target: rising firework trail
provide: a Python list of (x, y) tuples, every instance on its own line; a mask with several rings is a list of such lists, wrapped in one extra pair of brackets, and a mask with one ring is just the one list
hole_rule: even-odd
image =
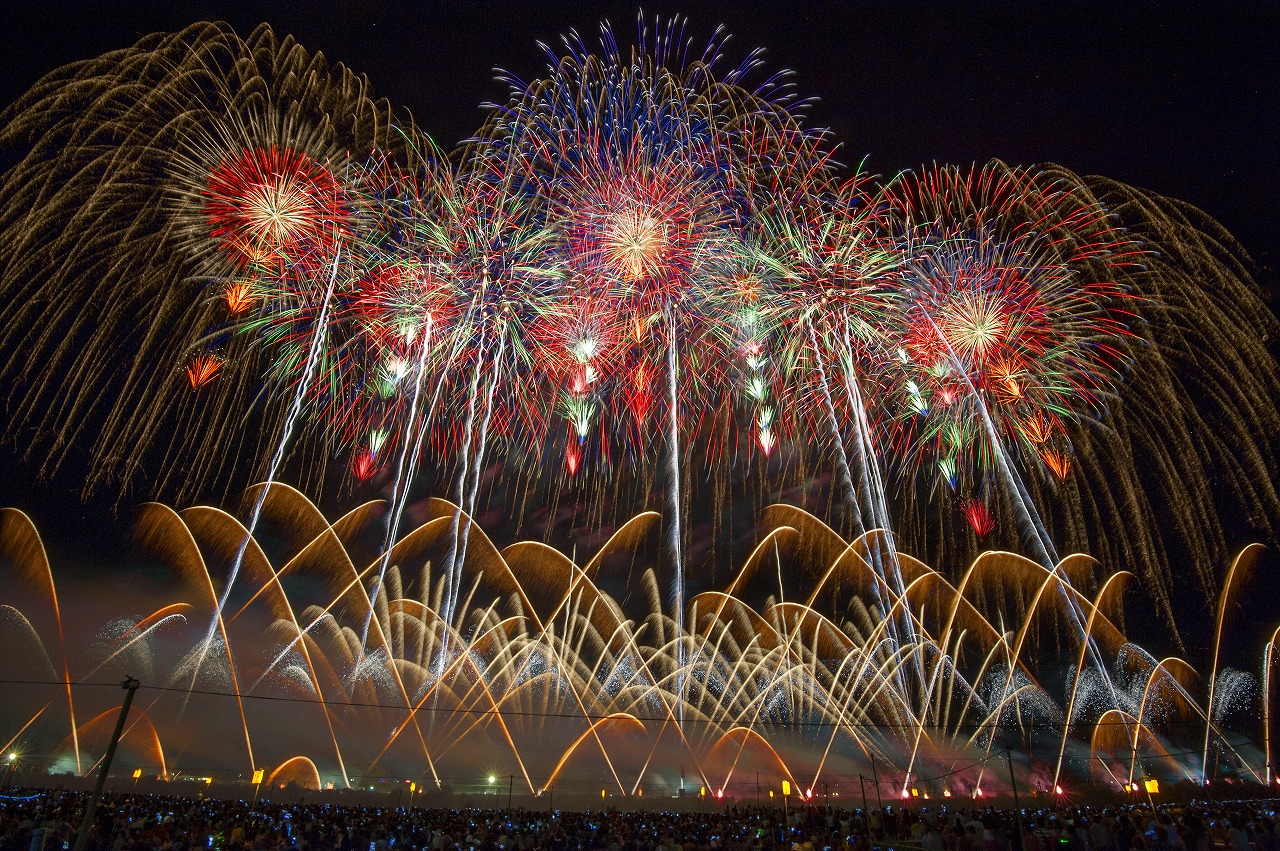
[(255, 498), (244, 534), (235, 552), (221, 595), (218, 600), (204, 641), (194, 662), (190, 687), (195, 689), (205, 657), (219, 630), (226, 607), (259, 521), (268, 494), (283, 461), (286, 450), (292, 438), (295, 425), (302, 410), (306, 390), (310, 383), (323, 346), (327, 320), (333, 295), (338, 279), (341, 250), (335, 250), (328, 282), (312, 334), (300, 380), (285, 418), (281, 434), (267, 470), (267, 475)]

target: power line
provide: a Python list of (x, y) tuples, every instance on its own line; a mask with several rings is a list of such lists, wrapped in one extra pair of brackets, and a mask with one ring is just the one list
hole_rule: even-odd
[[(564, 720), (602, 721), (612, 719), (621, 714), (640, 722), (660, 723), (673, 721), (674, 716), (638, 716), (630, 713), (614, 712), (599, 714), (584, 712), (536, 712), (496, 707), (482, 708), (410, 706), (374, 702), (242, 693), (233, 691), (142, 685), (140, 689), (169, 693), (333, 707), (378, 709), (399, 712), (515, 718), (542, 718)], [(920, 725), (864, 721), (804, 720), (774, 721), (760, 725), (787, 728), (844, 728), (898, 730), (917, 730)], [(1022, 723), (1017, 721), (996, 721), (988, 723), (970, 723), (938, 726), (925, 729), (942, 729), (956, 732), (969, 731), (1022, 729)], [(119, 683), (75, 682), (48, 680), (0, 679), (0, 684), (69, 687), (119, 687)], [(1059, 729), (1120, 727), (1133, 730), (1134, 722), (1118, 719), (1111, 721), (1087, 721), (1064, 722)], [(1170, 725), (1203, 728), (1203, 722), (1194, 718), (1169, 723)], [(723, 722), (709, 718), (685, 718), (691, 724), (719, 725)], [(1259, 744), (1258, 740), (1242, 734), (1241, 739), (1252, 745)], [(1151, 722), (1145, 722), (1140, 726), (1149, 727)], [(1199, 754), (1198, 750), (1187, 754)]]

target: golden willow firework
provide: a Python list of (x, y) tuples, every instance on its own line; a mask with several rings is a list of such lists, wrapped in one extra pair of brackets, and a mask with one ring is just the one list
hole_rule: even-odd
[[(1219, 517), (1244, 516), (1250, 536), (1272, 536), (1280, 507), (1271, 444), (1279, 432), (1280, 373), (1263, 340), (1276, 331), (1238, 246), (1200, 214), (1120, 185), (1046, 168), (930, 168), (882, 183), (838, 167), (831, 138), (805, 127), (797, 102), (773, 78), (756, 83), (758, 55), (726, 67), (720, 38), (693, 54), (678, 22), (642, 22), (638, 45), (626, 49), (607, 26), (598, 50), (571, 39), (540, 81), (520, 82), (465, 148), (446, 157), (354, 76), (261, 27), (246, 41), (220, 25), (200, 25), (52, 73), (4, 113), (0, 144), (15, 162), (0, 185), (4, 376), (9, 385), (10, 432), (50, 475), (80, 451), (91, 457), (85, 488), (138, 486), (185, 501), (208, 491), (224, 494), (248, 478), (389, 488), (388, 549), (418, 481), (453, 499), (445, 622), (457, 615), (472, 518), (493, 507), (510, 529), (536, 528), (548, 542), (615, 525), (641, 509), (662, 508), (675, 575), (673, 608), (682, 629), (686, 567), (729, 563), (753, 550), (764, 532), (731, 529), (785, 492), (805, 501), (850, 537), (887, 529), (935, 563), (962, 564), (993, 534), (1052, 569), (1058, 542), (1142, 570), (1168, 618), (1173, 571), (1191, 570), (1207, 593), (1228, 546)], [(876, 537), (872, 563), (899, 597), (909, 580), (888, 534)], [(893, 616), (892, 640), (911, 644), (909, 618)], [(709, 554), (688, 530), (711, 524)], [(1063, 592), (1079, 628), (1087, 614)], [(229, 595), (246, 553), (233, 558)]]
[[(93, 459), (84, 490), (109, 484), (125, 490), (140, 483), (184, 497), (228, 484), (238, 466), (259, 467), (283, 415), (262, 387), (268, 364), (278, 356), (248, 336), (233, 334), (234, 323), (260, 306), (259, 273), (292, 260), (272, 251), (299, 235), (343, 239), (343, 186), (349, 151), (385, 150), (403, 158), (423, 141), (409, 118), (394, 118), (388, 103), (374, 101), (365, 80), (261, 26), (246, 41), (224, 25), (199, 24), (172, 35), (149, 36), (131, 48), (56, 70), (3, 112), (0, 146), (14, 161), (0, 184), (0, 231), (6, 251), (3, 266), (5, 378), (10, 385), (10, 434), (37, 432), (41, 470), (51, 475), (73, 454), (88, 451)], [(319, 476), (326, 455), (316, 451), (311, 475)], [(187, 382), (202, 389), (195, 399), (180, 389)]]
[[(878, 531), (847, 542), (812, 515), (791, 506), (773, 505), (762, 514), (763, 541), (724, 583), (691, 597), (686, 627), (664, 603), (654, 552), (662, 549), (661, 517), (650, 512), (631, 519), (580, 562), (532, 540), (498, 548), (473, 524), (458, 617), (444, 620), (453, 505), (433, 499), (418, 525), (396, 541), (376, 593), (365, 590), (379, 573), (382, 502), (364, 503), (331, 523), (301, 493), (276, 483), (260, 505), (271, 535), (250, 541), (236, 598), (228, 607), (219, 598), (224, 568), (248, 533), (238, 518), (212, 507), (142, 506), (137, 533), (167, 568), (117, 602), (125, 617), (98, 602), (91, 617), (72, 617), (78, 590), (48, 558), (33, 523), (14, 508), (0, 511), (0, 634), (7, 648), (3, 675), (28, 683), (8, 686), (0, 721), (27, 757), (82, 774), (91, 770), (118, 692), (86, 686), (129, 672), (145, 682), (117, 759), (165, 779), (192, 772), (243, 785), (255, 768), (306, 765), (306, 785), (356, 785), (390, 777), (474, 790), (475, 779), (501, 768), (522, 796), (551, 791), (559, 802), (606, 786), (614, 796), (669, 796), (690, 782), (750, 800), (758, 782), (847, 789), (876, 765), (888, 798), (918, 787), (935, 796), (982, 796), (1008, 790), (1003, 750), (1034, 724), (1036, 745), (1019, 756), (1020, 783), (1075, 789), (1086, 779), (1114, 791), (1144, 776), (1197, 781), (1211, 751), (1235, 766), (1241, 780), (1271, 784), (1272, 739), (1256, 735), (1257, 677), (1207, 661), (1202, 677), (1184, 660), (1155, 658), (1125, 637), (1122, 604), (1130, 573), (1105, 574), (1089, 556), (1069, 555), (1051, 570), (1010, 552), (986, 552), (952, 581), (921, 562), (900, 554), (906, 594), (887, 588), (872, 561)], [(1249, 584), (1262, 547), (1253, 545), (1233, 561), (1218, 605), (1217, 640), (1230, 635), (1224, 616)], [(893, 641), (877, 598), (912, 621), (910, 643)], [(218, 637), (208, 663), (200, 664), (204, 619), (215, 619)], [(1086, 631), (1074, 633), (1071, 608), (1061, 590), (1087, 614)], [(1261, 703), (1265, 726), (1273, 693), (1267, 661)], [(1100, 651), (1107, 675), (1085, 662)]]

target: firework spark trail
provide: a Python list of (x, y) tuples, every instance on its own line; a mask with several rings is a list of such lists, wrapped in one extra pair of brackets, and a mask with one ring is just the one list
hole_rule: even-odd
[[(310, 631), (322, 622), (323, 615), (312, 621), (308, 626), (299, 630), (299, 634), (286, 643), (275, 658), (259, 677), (258, 682), (262, 681), (267, 675), (285, 661), (289, 655)], [(433, 416), (440, 398), (444, 381), (437, 381), (418, 433), (417, 446), (420, 450), (423, 438)], [(455, 333), (453, 346), (445, 365), (446, 371), (453, 363), (463, 346), (464, 335)], [(416, 451), (410, 462), (410, 470), (417, 469), (419, 455)], [(365, 635), (371, 622), (366, 618), (365, 625)], [(372, 613), (373, 602), (371, 597), (369, 604)]]
[[(445, 600), (441, 613), (442, 622), (447, 625), (453, 623), (473, 519), (472, 514), (477, 502), (488, 432), (491, 421), (501, 365), (505, 356), (508, 327), (503, 323), (499, 332), (497, 350), (492, 362), (492, 371), (485, 389), (485, 409), (481, 421), (479, 436), (474, 434), (477, 402), (480, 392), (479, 383), (486, 364), (483, 336), (477, 348), (478, 353), (468, 395), (468, 410), (464, 427), (465, 435), (460, 457), (460, 469), (457, 488), (457, 501), (450, 527), (450, 548), (445, 560), (447, 577)], [(448, 653), (448, 642), (441, 649), (438, 666), (443, 666)], [(473, 440), (477, 446), (474, 459), (470, 458)], [(468, 488), (468, 473), (472, 472), (472, 482)]]
[[(880, 469), (877, 452), (867, 416), (865, 401), (854, 370), (852, 358), (852, 343), (846, 318), (844, 331), (845, 357), (841, 372), (847, 395), (854, 408), (855, 444), (857, 461), (861, 469), (862, 490), (875, 527), (881, 531), (869, 549), (875, 570), (881, 577), (891, 579), (896, 594), (902, 599), (906, 592)], [(909, 608), (904, 607), (905, 633), (912, 644), (918, 644), (920, 640), (914, 619), (910, 614)], [(923, 660), (915, 653), (919, 680), (924, 680)]]
[[(834, 613), (785, 596), (785, 583), (778, 585), (778, 601), (759, 611), (734, 597), (742, 577), (757, 574), (754, 557), (725, 589), (736, 611), (715, 613), (689, 633), (674, 637), (641, 625), (668, 612), (655, 582), (647, 611), (623, 609), (626, 604), (600, 592), (587, 574), (574, 570), (568, 592), (552, 605), (565, 613), (564, 633), (527, 632), (528, 611), (512, 598), (509, 611), (499, 612), (503, 595), (472, 611), (478, 630), (470, 637), (452, 636), (458, 651), (449, 668), (464, 682), (462, 690), (439, 688), (444, 755), (498, 714), (494, 742), (513, 749), (522, 766), (530, 753), (554, 745), (556, 736), (549, 718), (573, 718), (572, 725), (628, 713), (656, 739), (674, 722), (675, 710), (660, 713), (656, 706), (674, 691), (676, 652), (682, 641), (698, 648), (703, 661), (685, 666), (687, 723), (711, 724), (691, 742), (680, 742), (679, 759), (693, 758), (697, 778), (715, 778), (715, 750), (736, 727), (760, 735), (771, 748), (787, 740), (794, 748), (796, 726), (812, 729), (824, 755), (847, 742), (890, 760), (899, 776), (927, 778), (931, 772), (948, 771), (935, 746), (951, 744), (984, 763), (993, 746), (969, 737), (969, 730), (1009, 730), (1053, 703), (1036, 702), (1049, 697), (1031, 681), (1030, 665), (1049, 672), (1061, 668), (1055, 651), (1032, 657), (1026, 645), (1009, 643), (1003, 624), (1010, 604), (970, 599), (963, 589), (937, 584), (939, 608), (919, 614), (923, 642), (896, 648), (886, 635), (887, 619), (838, 626), (828, 620)], [(334, 702), (322, 694), (316, 702), (326, 713), (340, 704), (349, 713), (388, 708), (386, 695), (393, 682), (376, 666), (359, 664), (345, 638), (349, 631), (332, 610), (353, 587), (349, 553), (335, 558), (336, 571), (324, 570), (332, 601), (326, 610), (331, 635), (318, 637), (310, 652), (345, 681), (350, 667), (358, 669), (357, 689)], [(954, 666), (961, 636), (953, 647), (929, 635), (936, 626), (946, 636), (959, 609), (972, 604), (979, 647), (976, 676), (994, 695), (994, 703), (977, 695)], [(553, 680), (551, 699), (540, 708), (518, 696), (532, 680), (521, 672), (536, 659)], [(1004, 554), (1032, 571), (1012, 570), (1004, 577), (1026, 594), (1047, 592), (1042, 572), (1030, 559)], [(893, 672), (907, 665), (912, 655), (924, 655), (931, 675), (903, 691)], [(1134, 725), (1113, 713), (1084, 734), (1083, 742), (1116, 727), (1127, 755)], [(509, 565), (520, 586), (547, 583), (546, 565), (522, 560)], [(1135, 705), (1136, 691), (1122, 682), (1124, 706), (1138, 706), (1136, 724), (1142, 730), (1154, 711), (1145, 696)], [(434, 629), (439, 613), (425, 609), (401, 612), (416, 632)], [(528, 738), (514, 739), (500, 716), (536, 717)], [(752, 631), (744, 646), (731, 634), (742, 616), (767, 621), (768, 627)], [(391, 651), (395, 663), (419, 666), (426, 657), (402, 645)], [(594, 736), (617, 779), (616, 758), (629, 759), (602, 737)], [(1019, 671), (1016, 688), (1000, 688), (1006, 673), (990, 664), (995, 657)], [(378, 765), (389, 746), (413, 726), (405, 720), (366, 770)], [(825, 755), (813, 775), (813, 782), (840, 777), (838, 767), (825, 768)], [(279, 587), (270, 571), (258, 577), (257, 593)], [(299, 684), (298, 670), (279, 672), (275, 684)], [(1081, 723), (1067, 711), (1062, 735)], [(669, 672), (652, 679), (639, 673), (651, 666)], [(184, 521), (169, 513), (176, 522), (173, 531), (186, 539)], [(635, 652), (626, 663), (618, 652), (619, 642)], [(1127, 639), (1108, 623), (1112, 638), (1128, 648)], [(606, 610), (617, 612), (595, 627), (592, 619)], [(772, 546), (780, 583), (782, 568), (775, 539)], [(954, 725), (948, 720), (950, 707), (963, 705)], [(641, 632), (652, 632), (658, 643), (640, 643)], [(942, 579), (942, 575), (925, 566), (923, 578)], [(1038, 615), (1022, 610), (1016, 615), (1025, 623)], [(423, 695), (414, 707), (424, 712), (429, 698)], [(518, 622), (516, 633), (506, 632), (501, 624)], [(559, 615), (543, 609), (543, 625)], [(176, 732), (189, 738), (191, 720)], [(1195, 707), (1211, 723), (1218, 715)], [(1190, 694), (1179, 687), (1179, 695), (1194, 707)], [(496, 639), (496, 651), (478, 649)], [(1099, 676), (1090, 676), (1094, 688), (1101, 691)], [(578, 741), (597, 733), (593, 724)], [(1069, 628), (1060, 638), (1070, 642), (1074, 634)], [(962, 690), (958, 705), (951, 695), (956, 688)], [(619, 685), (618, 674), (637, 687)], [(934, 701), (948, 709), (929, 710)], [(1155, 658), (1142, 654), (1149, 668)], [(376, 728), (376, 715), (365, 718)], [(733, 765), (724, 782), (731, 783)]]
[(669, 462), (668, 509), (671, 513), (670, 530), (670, 541), (675, 571), (673, 590), (674, 604), (677, 626), (677, 691), (678, 723), (683, 737), (684, 713), (684, 685), (685, 663), (684, 633), (685, 607), (684, 568), (682, 553), (681, 507), (681, 475), (679, 457), (679, 419), (677, 383), (678, 373), (674, 308), (669, 303), (665, 311), (668, 326), (667, 353), (667, 365), (669, 420), (668, 449)]
[[(841, 477), (845, 492), (845, 505), (851, 509), (856, 531), (853, 537), (860, 538), (867, 532), (861, 507), (853, 481), (843, 438), (836, 415), (827, 374), (812, 321), (807, 322), (832, 442), (837, 451), (837, 469)], [(890, 570), (886, 571), (884, 560), (880, 556), (880, 544), (872, 544), (872, 564), (880, 580), (886, 583), (899, 599), (905, 599), (905, 589), (896, 557), (890, 558)], [(900, 634), (898, 625), (894, 620), (889, 623), (889, 634), (895, 646), (902, 646), (904, 636), (914, 638), (914, 630), (909, 609), (904, 606), (901, 616), (903, 626)], [(860, 481), (868, 488), (872, 464), (866, 459), (861, 437), (857, 442), (862, 465)], [(883, 598), (878, 583), (873, 583), (876, 601), (886, 614), (892, 609)], [(868, 507), (872, 510), (874, 523), (874, 500)], [(900, 679), (903, 675), (900, 667), (897, 672)], [(886, 535), (889, 526), (882, 526)]]
[(480, 378), (484, 361), (482, 345), (473, 370), (468, 395), (466, 416), (463, 425), (464, 439), (459, 456), (459, 466), (454, 509), (449, 532), (449, 549), (445, 558), (446, 588), (441, 614), (441, 622), (445, 629), (437, 667), (437, 676), (441, 675), (449, 649), (447, 630), (453, 619), (453, 609), (456, 592), (455, 584), (461, 574), (461, 566), (458, 561), (462, 516), (465, 504), (465, 493), (473, 430)]
[[(984, 399), (974, 386), (970, 375), (947, 338), (929, 313), (925, 311), (924, 316), (943, 344), (977, 406), (988, 434), (1000, 473), (1008, 485), (1012, 499), (1019, 513), (1020, 525), (1024, 530), (1030, 530), (1030, 535), (1023, 534), (1024, 540), (1029, 537), (1041, 556), (1041, 563), (1051, 575), (1059, 579), (1053, 584), (1064, 601), (1080, 640), (1086, 643), (1090, 655), (1110, 693), (1113, 708), (1119, 706), (1119, 699), (1113, 682), (1104, 664), (1094, 638), (1086, 632), (1086, 618), (1074, 596), (1067, 589), (1072, 587), (1053, 546), (1046, 533), (1034, 506), (1027, 497), (1019, 477), (1007, 458)], [(1013, 682), (1013, 669), (1011, 665), (1006, 690)]]
[[(323, 622), (325, 615), (321, 614), (304, 628), (300, 628), (297, 635), (283, 645), (280, 651), (259, 677), (250, 692), (273, 671), (278, 668), (313, 629)], [(434, 414), (442, 392), (443, 381), (437, 381), (430, 402), (427, 407), (416, 436), (414, 452), (409, 462), (410, 475), (417, 469), (423, 440)], [(374, 609), (374, 598), (369, 596), (369, 613), (364, 622), (361, 645), (361, 660), (366, 644)], [(445, 365), (446, 370), (452, 365), (463, 345), (463, 335), (455, 333), (453, 346)], [(419, 362), (420, 371), (424, 365), (429, 342), (434, 325), (432, 317), (428, 315), (422, 356)], [(389, 551), (405, 503), (401, 503), (401, 513), (394, 524), (389, 525), (386, 540)], [(393, 667), (404, 701), (409, 704), (408, 692), (404, 689), (402, 679)], [(429, 768), (438, 783), (435, 766), (430, 754), (425, 753)], [(407, 501), (408, 484), (403, 488)], [(375, 591), (381, 584), (381, 580), (372, 587)], [(435, 717), (434, 713), (430, 716), (432, 725)], [(389, 552), (384, 557), (389, 560)]]
[(860, 507), (836, 413), (824, 364), (815, 330), (810, 318), (806, 318), (806, 324), (808, 328), (824, 404), (824, 410), (829, 431), (831, 444), (836, 451), (837, 471), (844, 493), (844, 504), (851, 509), (855, 530), (854, 538), (861, 536), (865, 530)]
[[(195, 688), (205, 658), (211, 645), (259, 520), (268, 493), (282, 463), (298, 417), (301, 412), (306, 392), (311, 381), (324, 339), (331, 304), (338, 277), (341, 249), (336, 247), (328, 284), (313, 331), (304, 368), (283, 424), (281, 436), (269, 465), (266, 478), (255, 499), (245, 533), (237, 548), (226, 583), (195, 661), (190, 688)], [(181, 707), (185, 709), (189, 694)]]
[[(392, 552), (413, 475), (419, 460), (421, 447), (427, 426), (425, 413), (420, 427), (415, 434), (414, 427), (418, 412), (424, 376), (431, 345), (433, 326), (432, 316), (428, 314), (425, 320), (421, 350), (417, 364), (414, 389), (393, 485), (391, 508), (388, 515), (382, 556), (379, 561), (378, 574), (371, 588), (369, 611), (361, 630), (361, 657), (367, 650), (368, 631), (374, 614), (374, 600), (382, 587)], [(408, 456), (408, 466), (406, 471), (406, 456)]]
[(458, 588), (461, 580), (461, 568), (465, 563), (471, 529), (479, 493), (490, 426), (494, 409), (494, 401), (503, 361), (506, 352), (507, 330), (505, 322), (499, 334), (498, 347), (493, 362), (493, 368), (486, 391), (485, 411), (481, 421), (480, 432), (478, 437), (475, 461), (472, 467), (472, 482), (466, 505), (464, 527), (461, 532), (459, 542), (459, 552), (456, 561), (458, 565), (458, 583), (454, 585), (454, 600), (450, 607), (450, 613), (456, 605)]

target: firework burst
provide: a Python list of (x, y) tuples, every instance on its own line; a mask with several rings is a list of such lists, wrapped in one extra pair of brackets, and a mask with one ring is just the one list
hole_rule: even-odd
[[(395, 518), (419, 476), (450, 489), (463, 522), (493, 498), (521, 524), (532, 509), (556, 516), (563, 502), (586, 506), (591, 527), (660, 502), (672, 526), (672, 557), (681, 559), (692, 515), (729, 516), (744, 497), (757, 508), (790, 487), (861, 529), (893, 529), (935, 563), (971, 557), (974, 536), (1027, 535), (1142, 563), (1151, 582), (1168, 590), (1170, 548), (1191, 552), (1207, 589), (1227, 549), (1218, 514), (1242, 508), (1259, 534), (1271, 534), (1280, 504), (1270, 443), (1280, 431), (1280, 371), (1263, 341), (1277, 329), (1230, 238), (1196, 212), (1113, 183), (1050, 168), (927, 168), (883, 182), (839, 166), (830, 137), (805, 127), (799, 104), (772, 77), (755, 86), (758, 53), (734, 67), (722, 61), (723, 37), (693, 53), (679, 21), (641, 22), (634, 48), (605, 26), (598, 49), (570, 38), (540, 81), (518, 81), (467, 146), (448, 154), (370, 97), (365, 81), (260, 28), (248, 40), (206, 24), (57, 72), (3, 114), (0, 143), (14, 163), (0, 188), (4, 375), (12, 384), (9, 435), (37, 433), (29, 450), (50, 474), (85, 440), (93, 461), (85, 490), (157, 467), (154, 488), (181, 500), (296, 459), (295, 478), (318, 484), (335, 457), (346, 485), (391, 481)], [(123, 87), (149, 93), (123, 112), (108, 95)], [(464, 561), (466, 533), (456, 528), (453, 556)]]

